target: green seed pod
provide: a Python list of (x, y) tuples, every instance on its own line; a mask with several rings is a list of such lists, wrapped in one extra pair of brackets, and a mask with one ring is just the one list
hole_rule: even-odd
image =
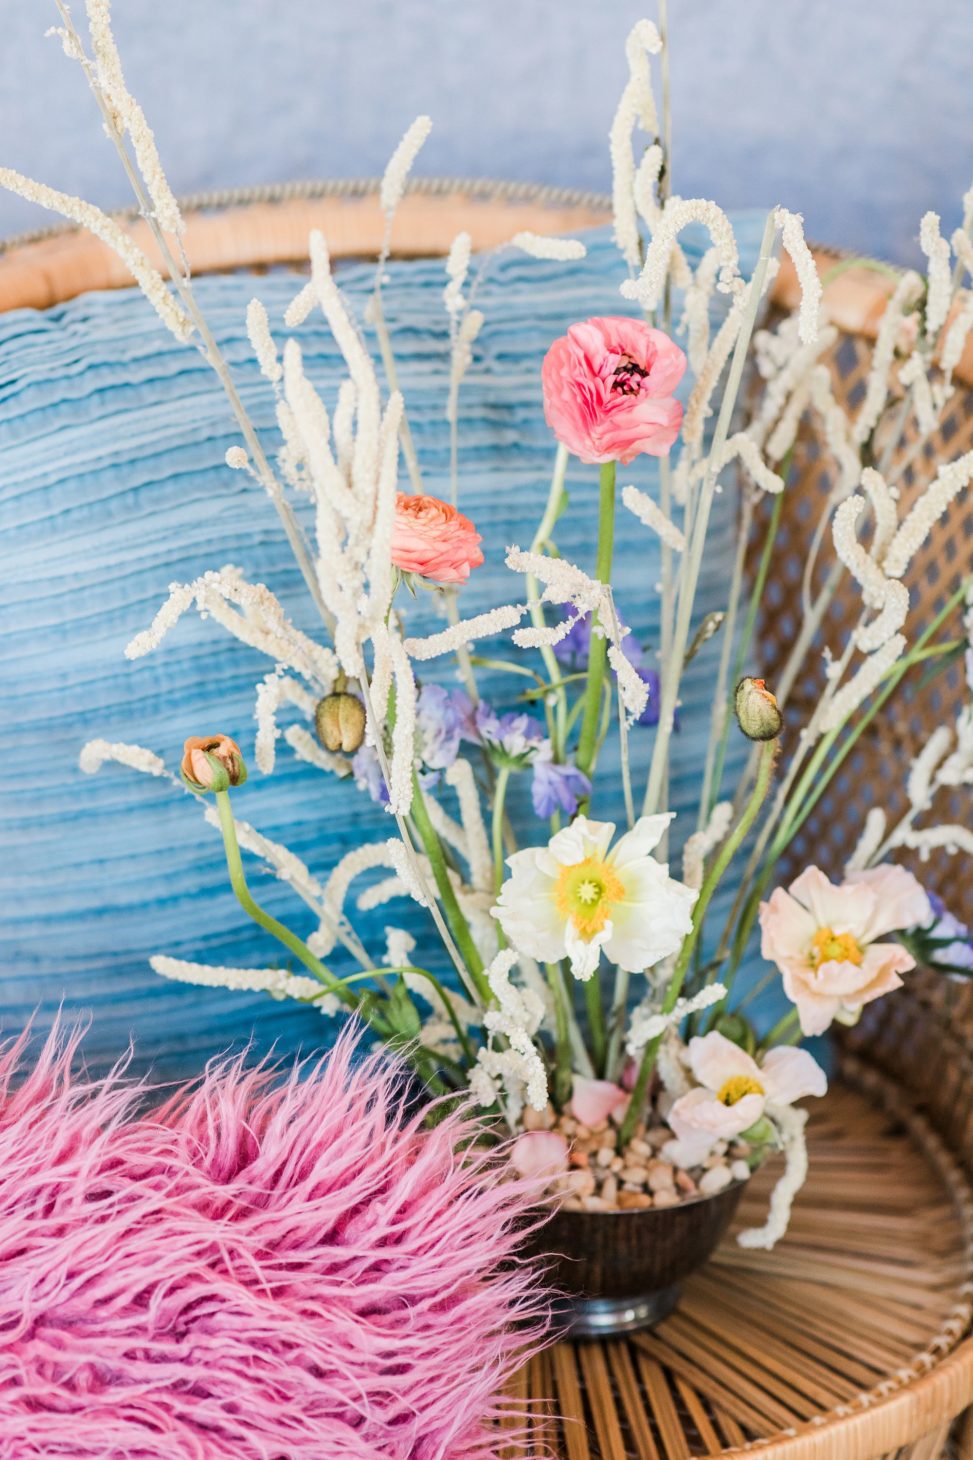
[(718, 1016), (713, 1025), (714, 1029), (752, 1056), (755, 1052), (757, 1043), (755, 1031), (744, 1016), (736, 1012), (727, 1012)]
[(351, 754), (360, 748), (364, 740), (366, 719), (364, 706), (356, 696), (342, 690), (327, 695), (317, 705), (315, 716), (316, 732), (322, 745), (327, 751)]
[(738, 684), (735, 693), (735, 714), (741, 729), (748, 738), (758, 741), (768, 741), (776, 739), (781, 732), (783, 722), (781, 713), (774, 695), (767, 689), (765, 681), (759, 678), (745, 677)]

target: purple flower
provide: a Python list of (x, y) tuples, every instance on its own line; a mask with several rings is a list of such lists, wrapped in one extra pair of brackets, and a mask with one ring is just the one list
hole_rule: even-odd
[(432, 771), (446, 770), (455, 762), (461, 738), (468, 733), (471, 707), (468, 697), (460, 690), (451, 691), (438, 684), (426, 684), (420, 689), (417, 705), (418, 751), (423, 766)]
[[(658, 724), (660, 712), (660, 676), (656, 670), (642, 665), (636, 665), (636, 671), (648, 689), (648, 698), (645, 708), (635, 723), (644, 726), (652, 726)], [(675, 724), (678, 729), (678, 716)]]
[(587, 667), (591, 636), (591, 614), (587, 614), (575, 619), (569, 631), (553, 648), (554, 655), (565, 668), (572, 672), (580, 671)]
[(577, 810), (579, 802), (590, 794), (591, 784), (588, 778), (574, 766), (553, 763), (550, 744), (546, 741), (532, 763), (533, 770), (531, 792), (534, 813), (539, 817), (550, 818), (558, 809), (572, 817)]
[[(925, 952), (926, 960), (931, 966), (948, 965), (954, 968), (973, 971), (973, 934), (970, 929), (949, 911), (940, 896), (929, 892), (929, 900), (934, 919), (921, 930), (924, 941), (929, 940)], [(939, 941), (944, 939), (953, 939), (946, 943)]]
[(524, 712), (509, 712), (498, 716), (485, 702), (480, 702), (474, 716), (472, 738), (476, 739), (495, 757), (515, 766), (520, 767), (530, 764), (545, 740), (543, 729), (539, 722)]
[(376, 751), (373, 746), (363, 744), (355, 754), (351, 762), (356, 784), (361, 789), (366, 791), (374, 802), (384, 806), (389, 804), (389, 796)]
[[(649, 690), (649, 696), (645, 709), (636, 723), (643, 726), (652, 726), (658, 724), (659, 714), (660, 681), (658, 672), (648, 664), (644, 649), (632, 633), (627, 633), (622, 640), (622, 648), (625, 656)], [(589, 613), (574, 621), (566, 636), (555, 646), (553, 651), (560, 664), (570, 673), (581, 672), (587, 668), (591, 638), (591, 617)]]

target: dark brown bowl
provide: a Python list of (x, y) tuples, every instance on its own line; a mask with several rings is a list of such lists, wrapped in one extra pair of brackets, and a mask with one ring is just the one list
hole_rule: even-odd
[(713, 1196), (698, 1197), (669, 1208), (604, 1212), (560, 1210), (529, 1240), (532, 1253), (547, 1260), (550, 1285), (559, 1294), (555, 1302), (555, 1321), (563, 1334), (578, 1338), (605, 1336), (652, 1326), (670, 1313), (676, 1305), (682, 1281), (706, 1262), (726, 1232), (734, 1216), (745, 1182), (736, 1182)]

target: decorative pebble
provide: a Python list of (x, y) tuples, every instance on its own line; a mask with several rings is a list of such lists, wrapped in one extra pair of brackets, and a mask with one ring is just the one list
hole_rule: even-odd
[(638, 1187), (644, 1186), (648, 1177), (648, 1171), (644, 1166), (634, 1165), (624, 1165), (620, 1173), (620, 1179), (625, 1183)]
[(634, 1192), (623, 1190), (618, 1195), (618, 1206), (620, 1210), (647, 1209), (653, 1207), (653, 1198), (646, 1193), (642, 1192)]
[(650, 1165), (647, 1172), (648, 1189), (654, 1193), (664, 1190), (672, 1190), (675, 1182), (674, 1169), (670, 1164), (655, 1159)]
[[(556, 1130), (568, 1140), (570, 1169), (558, 1175), (553, 1183), (566, 1209), (596, 1212), (670, 1207), (697, 1196), (715, 1196), (733, 1181), (746, 1181), (752, 1172), (746, 1158), (751, 1148), (741, 1140), (717, 1142), (701, 1166), (686, 1170), (675, 1166), (661, 1154), (673, 1133), (661, 1124), (637, 1125), (633, 1139), (622, 1153), (618, 1149), (618, 1129), (625, 1112), (622, 1105), (609, 1118), (589, 1127), (571, 1114), (558, 1115), (550, 1104), (543, 1111), (524, 1110), (524, 1130)], [(657, 1105), (655, 1119), (665, 1116), (665, 1107)]]
[(583, 1169), (577, 1169), (569, 1172), (561, 1178), (562, 1185), (578, 1197), (588, 1196), (594, 1194), (596, 1187), (595, 1178), (589, 1170)]

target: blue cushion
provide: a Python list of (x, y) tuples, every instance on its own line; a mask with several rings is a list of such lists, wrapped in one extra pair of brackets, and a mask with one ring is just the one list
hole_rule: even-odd
[[(17, 1029), (36, 1007), (45, 1023), (59, 1004), (94, 1011), (87, 1051), (96, 1065), (119, 1055), (134, 1034), (140, 1063), (169, 1078), (197, 1070), (203, 1058), (253, 1036), (258, 1048), (319, 1043), (330, 1031), (315, 1013), (270, 999), (168, 985), (147, 967), (153, 951), (204, 961), (259, 965), (278, 960), (278, 949), (245, 919), (227, 887), (219, 842), (192, 797), (113, 765), (89, 779), (77, 768), (80, 745), (93, 736), (144, 743), (176, 765), (185, 735), (223, 730), (237, 737), (252, 761), (254, 684), (271, 666), (214, 625), (187, 616), (157, 653), (133, 664), (122, 657), (126, 641), (149, 622), (170, 584), (230, 562), (273, 587), (302, 628), (315, 629), (310, 607), (267, 499), (222, 459), (237, 437), (223, 393), (198, 354), (172, 341), (136, 290), (83, 296), (46, 312), (23, 310), (0, 316), (0, 456), (5, 503), (0, 580), (0, 688), (4, 727), (0, 787), (5, 849), (0, 906), (0, 1007), (6, 1029)], [(548, 344), (575, 319), (627, 309), (618, 294), (619, 260), (606, 232), (597, 231), (582, 264), (539, 263), (507, 252), (495, 258), (478, 297), (487, 318), (462, 396), (461, 504), (482, 533), (487, 560), (462, 593), (468, 613), (517, 597), (518, 581), (502, 565), (506, 544), (528, 545), (545, 502), (554, 452), (541, 409), (540, 364)], [(389, 818), (355, 789), (300, 763), (283, 746), (272, 778), (255, 772), (236, 802), (238, 812), (324, 874), (353, 843), (390, 834)], [(448, 496), (447, 347), (440, 261), (395, 264), (386, 303), (427, 490)], [(252, 359), (244, 328), (245, 303), (256, 292), (276, 323), (296, 287), (293, 275), (202, 278), (196, 292), (268, 447), (274, 448), (273, 400)], [(672, 775), (677, 849), (693, 827), (719, 645), (713, 642), (699, 655), (686, 676)], [(617, 595), (623, 614), (646, 644), (657, 642), (658, 543), (631, 518), (619, 533)], [(598, 469), (571, 465), (568, 482), (573, 508), (557, 533), (563, 553), (585, 565), (593, 561)], [(718, 498), (699, 593), (699, 614), (723, 607), (733, 546), (733, 493)], [(330, 403), (343, 373), (342, 361), (318, 317), (300, 331), (308, 372)], [(288, 889), (254, 866), (251, 885), (271, 910), (308, 932), (308, 913)], [(358, 923), (380, 953), (383, 923), (411, 926), (435, 950), (419, 909), (395, 905)], [(596, 797), (595, 814), (621, 818), (613, 743), (603, 758), (609, 786)], [(370, 267), (344, 268), (342, 284), (360, 313), (372, 282)], [(752, 265), (761, 219), (737, 219), (745, 267)], [(643, 457), (622, 478), (654, 491), (657, 465)], [(509, 705), (520, 688), (517, 679), (490, 677), (487, 692)], [(541, 836), (518, 786), (516, 818), (527, 838)], [(635, 732), (635, 770), (645, 772), (653, 731)], [(419, 631), (438, 622), (423, 594), (409, 618)], [(745, 745), (733, 736), (727, 770), (730, 785), (744, 758)], [(449, 678), (453, 670), (442, 660), (429, 677)]]

